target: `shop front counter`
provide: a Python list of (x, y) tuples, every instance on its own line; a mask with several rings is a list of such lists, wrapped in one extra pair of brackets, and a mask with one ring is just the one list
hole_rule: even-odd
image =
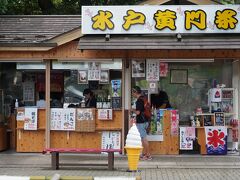
[[(104, 146), (108, 146), (106, 135), (110, 135), (114, 137), (118, 144), (119, 148), (121, 147), (121, 136), (123, 124), (122, 123), (122, 110), (110, 110), (111, 114), (107, 112), (102, 109), (72, 108), (65, 108), (67, 109), (59, 108), (51, 108), (51, 120), (50, 143), (50, 147), (53, 148), (100, 148)], [(17, 119), (17, 145), (16, 152), (42, 152), (45, 147), (45, 126), (46, 124), (45, 109), (37, 109), (37, 126), (36, 130), (32, 130), (26, 129), (32, 125), (26, 125), (26, 120), (20, 117), (22, 112), (26, 112), (27, 108), (18, 108)], [(71, 116), (74, 116), (72, 123), (71, 121)], [(91, 119), (86, 120), (86, 117)], [(91, 110), (92, 115), (89, 114)], [(71, 113), (75, 111), (75, 114)]]
[(155, 135), (150, 135), (148, 136), (150, 149), (151, 154), (158, 155), (178, 155), (179, 153), (179, 145), (178, 124), (178, 120), (174, 121), (172, 120), (173, 114), (171, 113), (176, 112), (178, 112), (176, 110), (170, 111), (172, 110), (164, 110), (163, 117), (162, 129), (162, 133), (159, 134), (161, 135), (156, 135), (157, 133), (156, 131)]
[(7, 127), (4, 125), (0, 124), (0, 138), (1, 136), (0, 143), (0, 151), (6, 150), (7, 148), (7, 141), (6, 143), (7, 137), (6, 131)]

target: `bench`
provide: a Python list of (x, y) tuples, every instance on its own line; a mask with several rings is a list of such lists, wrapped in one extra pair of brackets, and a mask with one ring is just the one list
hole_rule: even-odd
[[(59, 169), (59, 166), (68, 165), (72, 165), (70, 166), (77, 165), (82, 165), (87, 166), (91, 165), (96, 166), (108, 166), (109, 171), (114, 169), (114, 152), (121, 152), (121, 149), (92, 149), (85, 148), (87, 149), (81, 148), (46, 148), (43, 150), (43, 154), (47, 153), (51, 153), (51, 163), (52, 169), (57, 170)], [(59, 153), (101, 153), (103, 152), (108, 153), (108, 163), (106, 164), (60, 164), (59, 161)]]

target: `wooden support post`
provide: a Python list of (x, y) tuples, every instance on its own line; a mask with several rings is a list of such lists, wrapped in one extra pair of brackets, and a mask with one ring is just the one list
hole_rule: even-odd
[(110, 170), (114, 170), (114, 152), (108, 152), (108, 169)]
[(52, 169), (54, 170), (58, 170), (59, 168), (59, 152), (51, 152), (51, 157), (52, 155), (51, 160)]
[(50, 84), (51, 68), (51, 60), (45, 60), (46, 69), (45, 72), (45, 80), (46, 84), (45, 89), (46, 105), (46, 109), (45, 114), (46, 119), (45, 138), (45, 148), (50, 148)]

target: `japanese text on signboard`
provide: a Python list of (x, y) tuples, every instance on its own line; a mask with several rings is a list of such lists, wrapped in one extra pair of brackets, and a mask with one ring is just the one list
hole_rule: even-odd
[(198, 32), (217, 33), (229, 32), (239, 33), (238, 23), (240, 8), (235, 5), (224, 5), (220, 6), (208, 5), (204, 5), (200, 6), (83, 6), (82, 23), (82, 28), (83, 34), (122, 34), (133, 33), (137, 34), (158, 33), (200, 33)]

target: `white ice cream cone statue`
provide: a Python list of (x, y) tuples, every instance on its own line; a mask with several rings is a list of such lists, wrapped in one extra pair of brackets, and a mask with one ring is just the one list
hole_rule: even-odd
[(140, 154), (142, 150), (142, 144), (140, 135), (136, 126), (136, 124), (133, 124), (133, 125), (130, 129), (127, 136), (125, 148), (127, 153), (128, 161), (128, 166), (130, 171), (136, 171), (138, 169), (138, 165)]

